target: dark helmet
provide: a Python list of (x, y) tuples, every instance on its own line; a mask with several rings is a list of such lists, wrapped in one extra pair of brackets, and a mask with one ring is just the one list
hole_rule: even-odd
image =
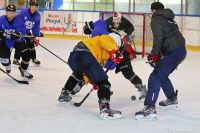
[(39, 4), (37, 1), (37, 0), (30, 0), (29, 2), (29, 6), (37, 6), (38, 8)]
[(16, 6), (14, 5), (9, 5), (6, 7), (6, 11), (15, 12), (16, 12)]

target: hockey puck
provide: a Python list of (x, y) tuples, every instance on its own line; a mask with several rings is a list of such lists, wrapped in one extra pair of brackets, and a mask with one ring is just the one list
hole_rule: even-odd
[(131, 100), (134, 101), (136, 100), (136, 96), (132, 95), (134, 96), (131, 96)]

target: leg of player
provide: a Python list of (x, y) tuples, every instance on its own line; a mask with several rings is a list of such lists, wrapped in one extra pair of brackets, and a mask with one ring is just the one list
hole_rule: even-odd
[(6, 44), (1, 41), (0, 42), (0, 62), (5, 68), (7, 73), (10, 73), (11, 71), (11, 64), (10, 57), (11, 53), (10, 49), (6, 46)]
[(100, 82), (96, 83), (97, 84), (99, 89), (98, 90), (97, 95), (98, 93), (99, 102), (100, 114), (100, 118), (103, 119), (117, 119), (122, 118), (122, 114), (121, 111), (111, 109), (110, 106), (109, 101), (110, 103), (110, 89), (111, 85), (107, 79), (104, 80)]
[[(138, 90), (139, 94), (140, 92), (139, 100), (141, 100), (145, 98), (147, 90), (146, 91), (146, 86), (142, 84), (142, 81), (134, 72), (129, 58), (127, 52), (124, 52), (123, 55), (124, 57), (122, 61), (119, 65), (117, 65), (115, 72), (117, 73), (121, 71), (124, 77), (130, 81)], [(131, 99), (134, 100), (135, 100), (135, 96), (132, 96)]]
[[(14, 58), (13, 63), (14, 64), (19, 66), (20, 65), (20, 61), (21, 53), (19, 49), (17, 48), (15, 48)], [(18, 43), (15, 45), (20, 45)]]
[(78, 75), (74, 74), (72, 74), (68, 79), (58, 99), (59, 102), (69, 102), (71, 100), (72, 100), (71, 94), (72, 95), (74, 95), (79, 92), (85, 83), (83, 79), (82, 78), (82, 74)]
[(21, 65), (19, 67), (20, 72), (22, 77), (24, 77), (26, 79), (32, 79), (33, 77), (33, 75), (29, 73), (27, 69), (29, 65), (30, 59), (30, 51), (29, 51), (27, 46), (25, 42), (24, 41), (20, 43), (19, 44), (21, 45), (16, 45), (15, 47), (17, 50), (18, 48), (21, 53), (22, 57)]
[(40, 65), (42, 63), (40, 61), (36, 59), (36, 51), (35, 46), (31, 41), (29, 38), (26, 39), (28, 47), (30, 51), (30, 55), (33, 63), (37, 65)]

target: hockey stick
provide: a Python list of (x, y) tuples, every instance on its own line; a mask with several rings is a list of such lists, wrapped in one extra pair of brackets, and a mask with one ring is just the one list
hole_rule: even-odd
[(65, 61), (61, 58), (48, 49), (41, 44), (39, 44), (40, 46), (49, 52), (62, 61), (67, 64), (69, 63)]
[[(41, 44), (39, 44), (39, 45), (53, 55), (59, 59), (66, 64), (69, 64), (57, 55), (44, 46)], [(25, 35), (22, 37), (29, 38), (33, 38), (35, 36), (32, 35), (28, 36), (30, 35)], [(40, 36), (43, 37), (43, 36), (44, 35)]]
[[(69, 64), (57, 55), (45, 47), (41, 44), (39, 44), (40, 46), (49, 52), (56, 57), (62, 61), (66, 64)], [(34, 38), (34, 36), (32, 35), (21, 35), (20, 37), (30, 38)], [(41, 37), (43, 37), (42, 35)]]
[(0, 69), (1, 71), (10, 77), (15, 81), (22, 84), (29, 84), (29, 82), (28, 81), (20, 80), (15, 79), (15, 78), (6, 72), (1, 68)]
[[(71, 100), (71, 104), (72, 104), (76, 107), (80, 107), (90, 94), (92, 93), (94, 89), (92, 87), (90, 90), (81, 101), (77, 103), (78, 102), (72, 102)], [(110, 67), (114, 64), (113, 63), (111, 64), (110, 64), (105, 72), (106, 74), (108, 72)]]
[[(69, 102), (76, 107), (80, 107), (91, 93), (92, 93), (94, 89), (92, 87), (90, 90), (86, 95), (81, 101), (77, 103), (78, 102), (71, 102), (73, 101)], [(126, 44), (124, 48), (122, 50), (119, 55), (118, 54), (116, 58), (120, 56), (125, 50), (125, 48), (129, 45), (131, 44)], [(112, 67), (113, 63), (111, 63), (106, 70), (105, 73), (107, 73), (111, 67)]]

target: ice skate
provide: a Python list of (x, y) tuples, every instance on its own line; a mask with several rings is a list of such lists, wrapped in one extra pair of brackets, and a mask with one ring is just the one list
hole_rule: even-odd
[(121, 111), (115, 110), (110, 109), (109, 101), (105, 99), (103, 99), (99, 101), (100, 114), (100, 118), (103, 119), (107, 120), (108, 119), (118, 119), (122, 118), (122, 114)]
[(138, 120), (155, 120), (157, 117), (157, 112), (155, 106), (147, 106), (149, 105), (145, 106), (142, 110), (135, 113), (135, 119)]
[(5, 66), (7, 74), (8, 73), (12, 72), (11, 71), (11, 64), (7, 65), (9, 66)]
[(13, 62), (14, 65), (16, 65), (20, 66), (21, 64), (19, 60), (18, 59), (14, 59)]
[(159, 102), (159, 106), (163, 108), (163, 107), (166, 108), (170, 108), (168, 109), (173, 108), (177, 108), (178, 102), (177, 96), (178, 94), (178, 90), (176, 90), (175, 95), (176, 96), (170, 99), (167, 99)]
[(39, 60), (36, 59), (32, 59), (32, 62), (36, 65), (40, 65), (41, 64)]
[(61, 93), (58, 99), (59, 102), (70, 102), (72, 99), (71, 95), (69, 90), (66, 90), (63, 88)]
[(34, 78), (33, 77), (32, 73), (31, 75), (27, 70), (23, 70), (20, 66), (19, 69), (22, 77), (26, 78), (24, 79), (26, 80)]
[(178, 100), (176, 96), (175, 98), (171, 99), (167, 99), (159, 102), (159, 104), (160, 108), (171, 109), (176, 109), (178, 106)]

